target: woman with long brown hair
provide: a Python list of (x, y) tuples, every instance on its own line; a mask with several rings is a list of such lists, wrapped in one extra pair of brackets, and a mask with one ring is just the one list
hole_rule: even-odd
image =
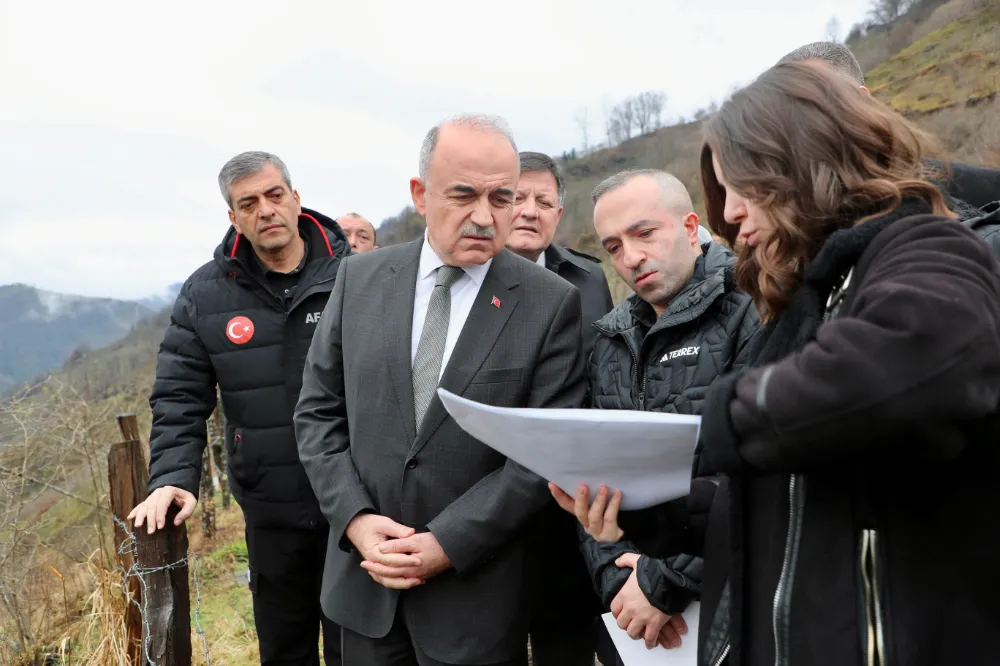
[(708, 218), (713, 231), (741, 247), (736, 272), (738, 285), (754, 299), (765, 325), (752, 345), (750, 368), (713, 384), (703, 408), (701, 474), (723, 473), (726, 479), (709, 529), (703, 597), (701, 662), (758, 666), (996, 664), (999, 658), (992, 639), (1000, 625), (1000, 482), (1000, 439), (997, 426), (1000, 395), (1000, 269), (986, 245), (954, 219), (925, 167), (931, 141), (914, 126), (834, 72), (808, 63), (779, 64), (736, 95), (707, 123), (701, 166)]

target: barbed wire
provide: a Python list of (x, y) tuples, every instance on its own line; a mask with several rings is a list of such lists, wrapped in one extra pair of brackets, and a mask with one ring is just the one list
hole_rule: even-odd
[[(148, 598), (148, 589), (145, 577), (152, 574), (188, 566), (188, 559), (193, 558), (194, 562), (192, 573), (195, 589), (195, 608), (194, 619), (197, 633), (201, 638), (203, 643), (206, 666), (211, 666), (210, 653), (205, 632), (200, 622), (201, 593), (198, 572), (201, 560), (197, 554), (189, 551), (183, 559), (162, 566), (144, 568), (138, 566), (137, 542), (133, 532), (124, 521), (115, 516), (115, 524), (122, 529), (126, 536), (117, 550), (118, 557), (127, 554), (132, 557), (132, 566), (126, 571), (121, 565), (114, 568), (123, 572), (121, 585), (124, 596), (138, 609), (143, 625), (143, 648), (146, 661), (152, 666), (159, 666), (149, 654), (149, 645), (151, 637), (151, 631), (145, 606)], [(142, 604), (136, 601), (128, 589), (128, 580), (133, 577), (137, 578), (141, 587)]]

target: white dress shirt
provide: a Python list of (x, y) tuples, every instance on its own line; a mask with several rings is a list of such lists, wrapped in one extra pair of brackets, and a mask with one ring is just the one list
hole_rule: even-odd
[(545, 255), (545, 251), (543, 250), (539, 255), (535, 262), (539, 265), (544, 268), (546, 267)]
[[(484, 264), (464, 268), (465, 274), (450, 287), (451, 301), (449, 325), (439, 375), (439, 379), (446, 367), (458, 338), (463, 328), (492, 262), (492, 258)], [(429, 242), (425, 231), (425, 237), (422, 245), (415, 289), (411, 344), (411, 367), (415, 359), (426, 316), (428, 305), (436, 283), (436, 270), (445, 264), (434, 251)]]

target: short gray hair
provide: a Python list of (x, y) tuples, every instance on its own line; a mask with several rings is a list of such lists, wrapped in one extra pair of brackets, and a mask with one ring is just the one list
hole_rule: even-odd
[(267, 164), (271, 164), (279, 169), (287, 187), (292, 190), (290, 175), (286, 165), (275, 155), (261, 151), (247, 151), (232, 158), (224, 165), (219, 174), (218, 181), (221, 192), (231, 210), (233, 205), (230, 191), (230, 187), (239, 180), (257, 173), (264, 169)]
[(497, 133), (504, 137), (510, 144), (516, 156), (518, 153), (515, 140), (507, 122), (502, 117), (480, 114), (461, 114), (442, 122), (429, 130), (425, 137), (421, 147), (419, 161), (419, 177), (426, 181), (432, 159), (438, 140), (441, 128), (447, 125), (459, 125), (469, 127), (483, 131)]
[(528, 151), (519, 153), (520, 171), (521, 174), (532, 172), (547, 172), (553, 176), (557, 187), (558, 199), (559, 206), (563, 204), (566, 190), (564, 178), (561, 170), (556, 162), (549, 156), (542, 153)]
[(656, 169), (630, 169), (618, 173), (605, 179), (593, 190), (592, 199), (595, 206), (601, 197), (625, 185), (636, 177), (647, 176), (655, 181), (660, 191), (664, 205), (677, 215), (682, 216), (694, 211), (694, 207), (687, 189), (680, 180), (668, 172)]
[(833, 42), (815, 42), (800, 47), (785, 55), (775, 64), (813, 60), (818, 60), (822, 61), (835, 70), (851, 78), (858, 85), (862, 87), (865, 83), (864, 73), (860, 64), (854, 55), (847, 46)]

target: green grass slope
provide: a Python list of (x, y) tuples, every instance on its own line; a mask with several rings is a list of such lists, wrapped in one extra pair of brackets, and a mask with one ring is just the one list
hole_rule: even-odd
[(909, 116), (919, 116), (955, 106), (974, 106), (995, 98), (1000, 89), (1000, 1), (995, 1), (978, 10), (969, 13), (921, 38), (872, 70), (866, 77), (870, 91), (899, 112)]

